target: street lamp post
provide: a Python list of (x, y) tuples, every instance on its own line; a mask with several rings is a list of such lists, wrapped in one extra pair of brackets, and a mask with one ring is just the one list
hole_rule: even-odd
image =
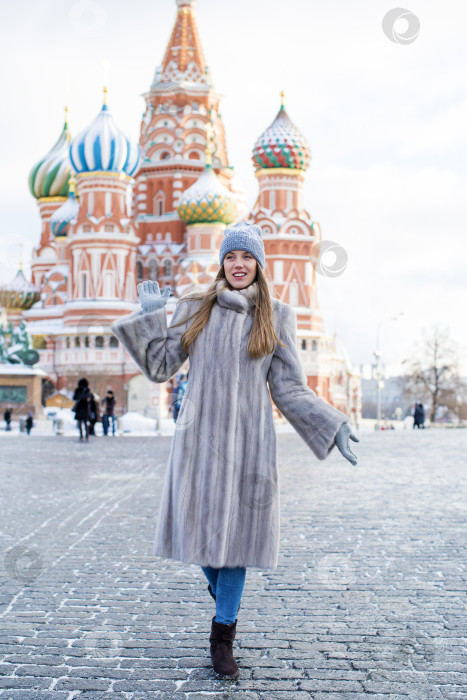
[(380, 430), (381, 414), (381, 395), (384, 384), (383, 377), (384, 375), (381, 364), (381, 358), (382, 354), (379, 348), (380, 330), (381, 325), (395, 320), (404, 314), (404, 312), (400, 312), (389, 319), (378, 322), (376, 338), (376, 349), (373, 353), (375, 357), (375, 367), (373, 375), (377, 383), (377, 415), (376, 428)]

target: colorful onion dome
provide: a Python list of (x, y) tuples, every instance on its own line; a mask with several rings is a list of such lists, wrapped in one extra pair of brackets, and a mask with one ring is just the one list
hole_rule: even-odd
[(71, 139), (71, 135), (68, 128), (68, 110), (66, 107), (65, 112), (65, 121), (64, 126), (59, 138), (53, 147), (31, 170), (29, 176), (29, 187), (32, 194), (35, 198), (48, 197), (66, 197), (68, 193), (68, 181), (71, 171), (69, 156), (69, 146)]
[(0, 305), (7, 309), (18, 309), (27, 310), (41, 298), (40, 290), (27, 280), (24, 275), (20, 266), (19, 270), (13, 280), (0, 288)]
[(133, 146), (123, 133), (117, 127), (108, 107), (106, 98), (107, 88), (104, 88), (104, 103), (101, 110), (92, 123), (78, 134), (73, 140), (70, 147), (70, 159), (73, 167), (77, 173), (100, 171), (113, 172), (123, 172), (131, 177), (136, 171), (140, 161), (140, 151), (139, 146)]
[(204, 172), (194, 184), (183, 192), (178, 207), (178, 212), (180, 219), (189, 225), (197, 223), (222, 223), (228, 225), (236, 219), (237, 209), (236, 195), (219, 182), (210, 162), (206, 162), (206, 166)]
[(306, 170), (309, 166), (311, 158), (311, 151), (305, 138), (290, 119), (286, 111), (282, 99), (282, 105), (274, 121), (257, 140), (254, 146), (252, 159), (256, 170), (272, 168), (285, 168)]
[(64, 204), (57, 209), (52, 215), (49, 222), (50, 228), (54, 237), (63, 236), (67, 235), (69, 224), (75, 223), (79, 212), (79, 203), (76, 194), (76, 180), (73, 174), (69, 181), (69, 192), (68, 197)]

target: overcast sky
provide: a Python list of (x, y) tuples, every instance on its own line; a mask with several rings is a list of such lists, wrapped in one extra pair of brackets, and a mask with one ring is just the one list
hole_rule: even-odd
[[(420, 30), (416, 39), (404, 45), (389, 40), (382, 30), (382, 19), (394, 5), (378, 0), (268, 0), (198, 0), (195, 12), (203, 46), (216, 88), (223, 96), (222, 109), (230, 161), (246, 185), (251, 206), (258, 191), (250, 154), (256, 138), (272, 121), (280, 105), (279, 91), (285, 89), (287, 113), (307, 137), (313, 153), (306, 181), (306, 207), (321, 226), (323, 239), (336, 242), (348, 252), (348, 265), (342, 275), (334, 278), (319, 277), (318, 295), (328, 332), (337, 330), (353, 364), (371, 363), (379, 323), (381, 349), (390, 374), (400, 371), (400, 361), (410, 354), (423, 330), (436, 323), (449, 329), (463, 356), (463, 372), (467, 372), (466, 274), (467, 164), (467, 43), (465, 39), (467, 5), (461, 0), (411, 2), (406, 8), (419, 18)], [(0, 243), (2, 251), (0, 283), (14, 276), (21, 242), (27, 270), (33, 245), (39, 241), (40, 221), (36, 204), (27, 187), (28, 170), (51, 148), (61, 131), (65, 104), (70, 104), (70, 125), (73, 135), (93, 120), (102, 105), (102, 88), (108, 71), (109, 105), (119, 127), (137, 141), (144, 102), (140, 94), (149, 88), (156, 66), (160, 64), (176, 17), (176, 0), (40, 0), (21, 0), (0, 4), (0, 47), (2, 66)], [(394, 29), (403, 34), (408, 28), (406, 20), (398, 20)]]

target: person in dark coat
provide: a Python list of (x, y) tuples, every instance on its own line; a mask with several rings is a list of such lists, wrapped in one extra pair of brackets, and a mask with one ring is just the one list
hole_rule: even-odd
[(83, 428), (84, 426), (85, 437), (87, 441), (89, 437), (90, 403), (93, 397), (91, 392), (88, 386), (88, 382), (86, 378), (79, 379), (78, 385), (74, 392), (73, 399), (75, 402), (73, 409), (77, 421), (80, 433), (80, 440), (83, 440)]
[(32, 412), (28, 412), (28, 415), (26, 419), (25, 425), (27, 434), (30, 435), (31, 430), (33, 426), (33, 417)]
[(108, 435), (110, 422), (112, 422), (112, 435), (115, 436), (115, 415), (114, 415), (116, 400), (114, 394), (112, 390), (108, 390), (105, 397), (103, 398), (102, 403), (104, 412), (102, 418), (104, 435), (107, 436)]
[(89, 430), (89, 435), (95, 436), (95, 424), (100, 421), (99, 400), (91, 392), (90, 407)]
[(12, 410), (11, 408), (7, 408), (4, 412), (4, 420), (6, 425), (5, 428), (6, 432), (11, 430), (11, 422)]
[(425, 411), (422, 403), (419, 403), (418, 407), (419, 409), (419, 428), (425, 429), (424, 423), (425, 421)]
[(419, 405), (421, 404), (415, 403), (414, 408), (414, 418), (413, 429), (418, 428), (419, 430), (420, 426), (420, 412)]

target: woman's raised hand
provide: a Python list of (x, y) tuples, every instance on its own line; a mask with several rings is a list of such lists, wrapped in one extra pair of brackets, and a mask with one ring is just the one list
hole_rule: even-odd
[(343, 423), (340, 427), (337, 433), (335, 438), (335, 442), (339, 450), (343, 456), (351, 462), (354, 466), (357, 465), (357, 458), (355, 454), (351, 451), (350, 446), (349, 439), (351, 439), (355, 442), (359, 442), (359, 440), (353, 433), (350, 427), (349, 423)]
[(171, 288), (166, 286), (161, 295), (158, 282), (149, 280), (138, 284), (137, 287), (139, 301), (142, 307), (143, 313), (149, 313), (157, 310), (165, 306), (170, 295)]

